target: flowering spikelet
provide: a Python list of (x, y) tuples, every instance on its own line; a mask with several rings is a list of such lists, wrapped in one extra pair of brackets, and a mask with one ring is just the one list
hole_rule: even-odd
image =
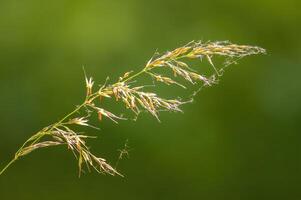
[(125, 119), (121, 117), (119, 117), (117, 116), (112, 113), (101, 108), (95, 107), (97, 111), (99, 116), (99, 118), (100, 122), (102, 118), (101, 117), (102, 115), (106, 117), (107, 117), (113, 121), (113, 122), (118, 123), (116, 120), (121, 119)]
[(179, 83), (168, 77), (163, 76), (161, 75), (157, 75), (153, 73), (148, 73), (153, 77), (154, 77), (156, 81), (164, 83), (168, 85), (176, 84), (177, 85), (185, 89), (186, 89), (186, 87)]
[[(117, 82), (110, 84), (105, 83), (95, 92), (93, 89), (94, 83), (93, 78), (87, 78), (85, 73), (86, 91), (86, 100), (74, 110), (59, 121), (43, 129), (29, 138), (16, 153), (14, 159), (0, 172), (0, 176), (13, 162), (22, 157), (37, 149), (65, 144), (74, 155), (78, 161), (79, 174), (84, 171), (83, 164), (85, 163), (89, 172), (91, 167), (100, 173), (123, 176), (109, 164), (105, 159), (95, 156), (86, 145), (86, 140), (91, 137), (83, 133), (71, 129), (71, 125), (87, 126), (92, 127), (88, 122), (92, 112), (96, 112), (100, 121), (105, 117), (116, 123), (120, 120), (126, 119), (116, 115), (99, 105), (103, 98), (110, 98), (123, 103), (125, 107), (131, 110), (137, 115), (142, 111), (146, 111), (159, 120), (159, 115), (160, 111), (182, 112), (181, 106), (189, 101), (183, 101), (179, 98), (161, 98), (156, 92), (146, 90), (146, 84), (139, 84), (135, 78), (144, 75), (150, 76), (154, 81), (170, 85), (176, 85), (185, 89), (190, 87), (191, 84), (195, 85), (199, 83), (199, 89), (203, 86), (211, 86), (217, 83), (218, 79), (222, 74), (222, 70), (227, 66), (246, 56), (265, 53), (265, 50), (259, 47), (233, 44), (227, 41), (221, 42), (191, 42), (183, 46), (162, 54), (158, 54), (150, 59), (142, 70), (136, 73), (132, 71), (127, 72), (119, 78)], [(212, 67), (211, 74), (207, 75), (199, 72), (201, 69), (192, 69), (189, 60), (194, 59), (202, 61), (204, 57)], [(217, 66), (212, 62), (216, 56), (223, 57), (225, 61), (222, 66)], [(166, 75), (165, 70), (172, 72), (173, 76)]]
[(86, 76), (86, 81), (87, 95), (88, 96), (92, 94), (92, 90), (94, 83), (93, 78), (91, 77), (88, 79)]
[(84, 117), (78, 117), (80, 118), (76, 118), (69, 120), (69, 122), (67, 123), (71, 124), (75, 124), (83, 126), (89, 126), (88, 122), (89, 120)]
[(82, 164), (85, 163), (90, 170), (89, 166), (90, 167), (94, 168), (97, 172), (102, 173), (108, 173), (112, 175), (116, 174), (121, 175), (120, 173), (119, 173), (108, 164), (105, 159), (101, 158), (98, 157), (92, 154), (89, 149), (86, 145), (85, 143), (86, 143), (84, 139), (89, 138), (89, 136), (85, 135), (81, 135), (77, 133), (69, 128), (65, 126), (60, 127), (62, 128), (56, 128), (56, 130), (52, 132), (53, 138), (59, 142), (56, 143), (63, 143), (67, 144), (68, 148), (72, 151), (74, 155), (78, 160), (79, 171), (81, 174), (82, 170)]

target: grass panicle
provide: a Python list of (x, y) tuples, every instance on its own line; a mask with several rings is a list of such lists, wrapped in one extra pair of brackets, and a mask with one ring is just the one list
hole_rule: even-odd
[[(99, 121), (106, 117), (116, 123), (121, 120), (126, 120), (126, 118), (116, 115), (109, 111), (110, 109), (102, 107), (101, 102), (103, 98), (107, 98), (113, 101), (120, 102), (137, 116), (142, 112), (148, 112), (158, 120), (160, 111), (182, 112), (181, 106), (186, 103), (192, 101), (184, 101), (179, 98), (165, 98), (161, 97), (155, 92), (149, 90), (145, 83), (140, 85), (136, 78), (143, 76), (149, 76), (156, 82), (164, 83), (168, 86), (175, 85), (185, 89), (193, 85), (199, 84), (198, 88), (205, 86), (211, 86), (217, 83), (218, 79), (222, 74), (224, 68), (242, 58), (246, 56), (265, 53), (265, 50), (259, 47), (233, 44), (229, 42), (199, 42), (191, 42), (183, 46), (162, 54), (155, 54), (146, 64), (142, 70), (135, 73), (132, 71), (126, 72), (117, 82), (110, 84), (105, 84), (100, 87), (96, 88), (92, 77), (87, 77), (85, 72), (86, 90), (86, 96), (84, 102), (56, 123), (44, 128), (40, 131), (29, 138), (20, 148), (15, 154), (14, 158), (6, 165), (0, 173), (0, 175), (13, 163), (22, 157), (38, 149), (48, 147), (52, 147), (60, 145), (65, 145), (74, 155), (78, 162), (79, 176), (84, 170), (85, 165), (88, 171), (92, 169), (100, 173), (123, 176), (103, 158), (97, 156), (92, 153), (85, 141), (89, 138), (93, 138), (76, 130), (74, 125), (92, 127), (89, 123), (91, 112), (97, 113)], [(203, 60), (206, 59), (212, 68), (210, 76), (198, 72), (199, 70), (193, 69), (189, 60)], [(213, 61), (215, 57), (223, 57), (225, 61), (220, 67), (216, 66)], [(167, 74), (165, 70), (169, 70), (171, 75)], [(154, 86), (159, 87), (159, 83)]]

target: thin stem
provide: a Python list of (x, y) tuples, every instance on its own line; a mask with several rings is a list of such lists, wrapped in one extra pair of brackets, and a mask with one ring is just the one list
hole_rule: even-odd
[(1, 169), (0, 176), (5, 172), (7, 168), (17, 160), (17, 158), (12, 159), (2, 170)]
[(19, 149), (16, 153), (15, 156), (15, 158), (13, 159), (1, 170), (0, 175), (1, 176), (6, 170), (11, 165), (19, 158), (19, 155), (18, 155), (30, 141), (34, 140), (29, 146), (33, 145), (37, 142), (43, 137), (46, 135), (56, 127), (59, 125), (71, 116), (77, 112), (84, 106), (86, 105), (86, 100), (84, 103), (79, 106), (56, 123), (49, 128), (49, 130), (46, 130), (44, 129), (28, 139)]
[(126, 82), (142, 74), (147, 71), (147, 67), (144, 68), (144, 69), (137, 73), (122, 81), (125, 82)]
[(33, 138), (37, 137), (40, 133), (40, 130), (39, 132), (32, 136), (27, 140), (23, 143), (23, 144), (18, 150), (15, 154), (16, 156), (27, 144), (28, 143), (33, 140)]
[(68, 114), (63, 118), (51, 127), (49, 131), (53, 130), (55, 127), (63, 122), (71, 116), (77, 112), (83, 107), (86, 105), (86, 101), (83, 103), (74, 110)]

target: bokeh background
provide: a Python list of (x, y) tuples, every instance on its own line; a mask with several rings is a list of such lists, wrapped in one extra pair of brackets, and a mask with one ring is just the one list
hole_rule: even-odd
[(100, 138), (90, 142), (93, 151), (107, 158), (111, 163), (115, 163), (122, 147), (127, 139), (130, 147), (130, 157), (119, 162), (118, 168), (126, 178), (106, 176), (90, 173), (78, 178), (76, 162), (71, 153), (64, 148), (54, 148), (37, 151), (17, 162), (0, 179), (0, 200), (19, 199), (25, 200), (46, 199), (107, 199), (151, 199), (229, 199), (233, 200), (258, 199), (301, 199), (300, 145), (301, 141), (301, 79), (300, 0), (254, 0), (250, 1), (230, 0), (225, 1), (177, 0), (154, 0), (150, 1), (128, 0), (95, 0), (75, 1), (55, 0), (49, 1), (27, 0), (0, 0), (0, 7), (0, 128), (0, 163), (3, 167), (12, 157), (17, 148), (32, 134), (41, 128), (57, 120), (81, 102), (85, 93), (82, 66), (101, 84), (108, 75), (113, 81), (125, 71), (138, 70), (151, 57), (156, 49), (161, 52), (180, 46), (192, 40), (229, 40), (236, 43), (258, 45), (267, 49), (268, 55), (247, 57), (227, 70), (219, 85), (202, 90), (194, 103), (184, 107), (185, 114), (161, 114), (161, 124), (148, 115), (141, 116), (137, 122), (127, 121), (116, 125), (107, 120), (95, 123), (101, 127), (101, 131), (93, 131)]

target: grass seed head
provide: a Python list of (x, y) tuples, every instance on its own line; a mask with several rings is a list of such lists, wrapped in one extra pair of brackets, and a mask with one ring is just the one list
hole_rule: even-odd
[[(93, 111), (97, 113), (100, 122), (105, 116), (117, 124), (119, 120), (125, 119), (110, 112), (102, 106), (98, 106), (104, 97), (114, 99), (124, 104), (125, 108), (131, 109), (137, 116), (142, 111), (146, 111), (159, 120), (159, 114), (161, 111), (182, 112), (181, 106), (194, 100), (183, 101), (178, 98), (163, 98), (153, 91), (146, 90), (146, 84), (139, 84), (136, 78), (142, 75), (149, 75), (156, 81), (164, 83), (168, 86), (171, 85), (177, 85), (188, 89), (192, 85), (186, 86), (186, 83), (195, 84), (200, 83), (199, 89), (203, 86), (211, 86), (217, 83), (223, 69), (227, 66), (246, 56), (266, 53), (264, 49), (255, 46), (241, 45), (233, 44), (227, 41), (219, 42), (195, 42), (193, 41), (183, 46), (162, 54), (156, 54), (150, 59), (142, 70), (136, 73), (132, 71), (127, 72), (114, 84), (107, 84), (108, 78), (95, 94), (93, 90), (94, 83), (93, 78), (87, 78), (85, 73), (86, 91), (86, 98), (84, 102), (73, 111), (58, 122), (44, 128), (36, 134), (29, 138), (17, 152), (14, 159), (0, 172), (1, 175), (8, 166), (20, 157), (24, 156), (37, 149), (65, 144), (74, 155), (78, 161), (79, 175), (83, 172), (84, 163), (88, 170), (93, 169), (100, 173), (123, 176), (104, 159), (94, 155), (86, 144), (86, 140), (91, 137), (83, 133), (79, 133), (71, 128), (71, 124), (93, 127), (88, 124), (88, 119)], [(204, 57), (213, 68), (208, 76), (198, 71), (202, 69), (193, 69), (189, 61), (194, 59), (202, 61)], [(225, 58), (225, 63), (221, 66), (215, 66), (213, 62), (216, 56)], [(173, 76), (166, 73), (163, 69), (168, 70), (173, 73)], [(194, 96), (200, 89), (193, 93)], [(179, 76), (181, 81), (177, 81)], [(47, 136), (47, 140), (43, 138)], [(153, 86), (158, 88), (158, 85)], [(85, 110), (85, 115), (82, 114)]]

